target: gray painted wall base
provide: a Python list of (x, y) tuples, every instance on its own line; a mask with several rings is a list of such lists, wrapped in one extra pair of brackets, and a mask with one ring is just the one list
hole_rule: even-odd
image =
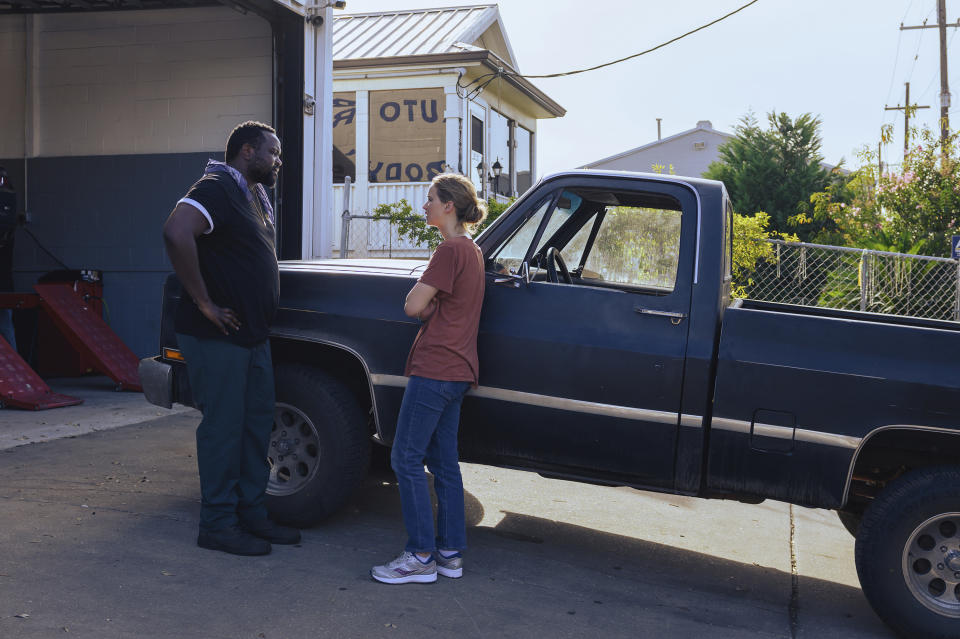
[[(113, 329), (139, 358), (157, 353), (160, 326), (162, 282), (172, 268), (165, 254), (161, 234), (162, 226), (176, 202), (201, 175), (208, 158), (222, 159), (222, 151), (198, 153), (40, 158), (28, 159), (26, 173), (28, 198), (24, 200), (23, 159), (0, 159), (0, 166), (6, 166), (20, 195), (20, 209), (25, 203), (31, 220), (27, 227), (50, 252), (71, 269), (95, 269), (103, 272), (104, 300), (109, 310), (105, 315)], [(17, 290), (28, 291), (42, 274), (62, 267), (44, 252), (24, 230), (19, 229), (15, 238), (14, 273)]]

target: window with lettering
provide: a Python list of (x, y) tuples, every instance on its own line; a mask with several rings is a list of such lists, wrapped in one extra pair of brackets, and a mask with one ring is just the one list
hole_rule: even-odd
[(356, 182), (356, 124), (355, 120), (356, 110), (356, 94), (352, 92), (338, 92), (333, 94), (333, 120), (332, 124), (333, 134), (333, 183), (343, 183), (345, 176), (350, 176), (352, 181)]
[(427, 182), (443, 171), (445, 155), (445, 125), (443, 119), (444, 92), (440, 88), (370, 91), (369, 96), (369, 182), (374, 183), (401, 182)]

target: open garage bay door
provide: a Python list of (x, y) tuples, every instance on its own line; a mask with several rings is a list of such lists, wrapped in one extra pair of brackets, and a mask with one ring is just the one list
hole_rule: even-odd
[(17, 290), (30, 290), (41, 274), (57, 268), (102, 270), (111, 327), (139, 358), (154, 352), (159, 331), (161, 282), (170, 269), (160, 241), (160, 227), (177, 200), (201, 174), (207, 158), (221, 158), (228, 133), (241, 120), (254, 119), (272, 122), (282, 140), (284, 165), (275, 195), (280, 259), (311, 258), (332, 245), (330, 41), (331, 8), (300, 5), (293, 0), (231, 0), (216, 4), (205, 0), (0, 0), (0, 74), (8, 90), (0, 90), (0, 165), (7, 169), (38, 245), (24, 233), (18, 233), (14, 253), (14, 276)]

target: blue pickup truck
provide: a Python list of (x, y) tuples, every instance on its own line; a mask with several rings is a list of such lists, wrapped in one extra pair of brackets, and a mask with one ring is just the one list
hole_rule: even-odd
[[(732, 207), (723, 185), (715, 181), (646, 174), (572, 171), (545, 177), (477, 238), (486, 260), (487, 284), (479, 338), (480, 384), (470, 391), (462, 409), (460, 448), (463, 461), (529, 470), (549, 477), (695, 496), (757, 502), (767, 499), (835, 510), (856, 539), (856, 563), (863, 590), (879, 617), (907, 637), (960, 637), (960, 327), (956, 323), (746, 301), (731, 297)], [(270, 453), (270, 506), (276, 518), (310, 525), (342, 506), (366, 473), (372, 445), (390, 445), (405, 383), (404, 362), (419, 325), (402, 313), (402, 301), (426, 263), (402, 259), (281, 262), (281, 307), (271, 333), (278, 397)], [(147, 399), (162, 406), (192, 401), (171, 323), (180, 288), (172, 277), (165, 287), (161, 355), (140, 363)]]

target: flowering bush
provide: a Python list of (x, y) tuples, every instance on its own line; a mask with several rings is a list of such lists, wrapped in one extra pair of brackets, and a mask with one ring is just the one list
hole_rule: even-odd
[[(821, 242), (910, 253), (944, 256), (949, 255), (951, 235), (958, 233), (958, 218), (960, 214), (960, 158), (957, 151), (957, 133), (947, 139), (944, 153), (936, 135), (927, 128), (917, 134), (919, 141), (906, 157), (900, 172), (890, 172), (877, 176), (875, 156), (868, 152), (861, 154), (866, 165), (853, 174), (848, 180), (811, 196), (814, 218), (831, 222), (817, 240)], [(796, 221), (800, 223), (807, 221), (799, 215)]]

